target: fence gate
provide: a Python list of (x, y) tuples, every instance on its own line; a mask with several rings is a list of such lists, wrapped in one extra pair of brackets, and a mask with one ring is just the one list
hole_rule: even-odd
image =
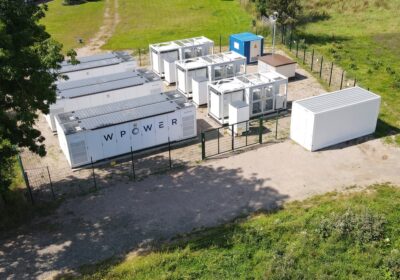
[(211, 157), (238, 149), (257, 144), (261, 144), (263, 141), (263, 135), (270, 132), (265, 126), (264, 118), (261, 118), (222, 127), (208, 130), (202, 133), (202, 159), (210, 158)]

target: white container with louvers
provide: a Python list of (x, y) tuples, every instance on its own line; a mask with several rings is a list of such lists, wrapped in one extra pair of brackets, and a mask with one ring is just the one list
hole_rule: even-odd
[(177, 91), (171, 91), (157, 95), (147, 96), (78, 111), (60, 114), (56, 116), (56, 123), (60, 145), (71, 167), (77, 167), (105, 159), (111, 158), (128, 153), (145, 149), (172, 142), (193, 138), (197, 135), (196, 116), (196, 107), (190, 103)]

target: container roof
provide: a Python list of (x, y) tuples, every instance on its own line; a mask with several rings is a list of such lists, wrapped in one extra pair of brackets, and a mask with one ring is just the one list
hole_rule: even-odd
[(246, 57), (243, 56), (235, 52), (227, 51), (229, 52), (225, 52), (217, 54), (212, 54), (200, 57), (192, 58), (184, 60), (177, 61), (176, 64), (185, 69), (194, 69), (199, 68), (206, 67), (210, 65), (224, 64), (233, 62), (237, 61), (237, 62), (245, 64), (246, 62)]
[(300, 105), (310, 111), (316, 114), (322, 112), (334, 110), (340, 108), (345, 107), (364, 102), (377, 99), (380, 99), (380, 96), (373, 93), (360, 87), (356, 86), (357, 87), (348, 88), (338, 91), (324, 94), (317, 96), (312, 97), (301, 100), (295, 101), (295, 103)]
[(275, 83), (287, 82), (287, 78), (280, 74), (276, 72), (270, 71), (271, 72), (255, 73), (251, 73), (238, 76), (232, 78), (224, 79), (210, 83), (210, 86), (219, 92), (223, 93), (232, 92), (243, 89), (255, 86), (261, 86), (270, 84)]
[(63, 129), (65, 134), (72, 134), (81, 132), (87, 130), (93, 130), (122, 123), (141, 119), (153, 116), (164, 114), (178, 110), (185, 107), (192, 106), (180, 92), (176, 91), (171, 91), (162, 94), (135, 98), (119, 102), (112, 103), (105, 105), (59, 114), (56, 117), (58, 121)]
[(61, 69), (57, 71), (62, 74), (96, 68), (108, 66), (113, 65), (128, 61), (133, 61), (134, 59), (126, 52), (112, 52), (90, 56), (77, 58), (80, 63), (74, 65), (67, 61), (61, 62)]
[(177, 50), (181, 48), (197, 46), (200, 46), (206, 44), (213, 45), (214, 43), (213, 41), (203, 36), (199, 36), (201, 37), (197, 37), (185, 39), (166, 42), (161, 43), (151, 44), (150, 47), (155, 50), (160, 52), (167, 51)]
[(241, 41), (251, 41), (258, 40), (264, 37), (257, 35), (256, 35), (252, 33), (248, 32), (243, 32), (245, 33), (232, 34), (231, 37)]
[(278, 54), (268, 54), (258, 58), (258, 60), (263, 62), (274, 67), (284, 66), (287, 65), (296, 64), (296, 62), (285, 56)]
[(57, 84), (57, 98), (61, 99), (64, 98), (73, 98), (105, 92), (111, 91), (123, 88), (138, 86), (149, 82), (156, 81), (160, 81), (160, 78), (152, 72), (144, 69), (139, 69), (137, 70), (124, 72), (97, 77), (80, 80), (65, 82)]

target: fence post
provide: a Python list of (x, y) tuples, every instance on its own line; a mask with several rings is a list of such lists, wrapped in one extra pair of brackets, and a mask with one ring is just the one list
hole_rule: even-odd
[(231, 140), (232, 144), (231, 142), (232, 146), (232, 151), (234, 151), (234, 124), (232, 124), (231, 127), (231, 135), (232, 135)]
[(292, 37), (293, 33), (293, 31), (291, 28), (290, 39), (290, 44), (289, 42), (290, 52), (292, 49), (292, 43), (293, 35)]
[(248, 125), (249, 121), (246, 121), (246, 125), (245, 138), (245, 145), (247, 148), (248, 142)]
[(323, 55), (321, 58), (320, 71), (319, 75), (321, 79), (322, 76), (322, 72), (323, 64)]
[(262, 130), (263, 126), (263, 120), (261, 117), (259, 120), (259, 144), (262, 144), (262, 136), (263, 128)]
[(139, 47), (138, 51), (139, 57), (139, 66), (141, 66), (141, 51)]
[(91, 156), (91, 160), (92, 174), (93, 180), (95, 189), (97, 190), (97, 184), (95, 176), (95, 172), (93, 164), (92, 158)]
[(57, 199), (55, 197), (55, 195), (52, 182), (49, 170), (49, 168), (50, 167), (46, 166), (48, 174), (50, 185), (51, 190), (53, 199), (53, 200)]
[(220, 128), (218, 128), (217, 131), (217, 153), (220, 154)]
[(313, 70), (314, 57), (314, 53), (315, 51), (313, 48), (312, 52), (311, 67), (311, 73)]
[(355, 77), (354, 81), (354, 85), (353, 85), (355, 88), (357, 81), (357, 77)]
[(222, 46), (222, 37), (220, 33), (219, 40), (219, 51), (221, 54), (222, 50), (222, 48), (221, 50)]
[(131, 156), (132, 172), (133, 176), (132, 177), (134, 181), (136, 180), (135, 167), (134, 163), (133, 150), (131, 145)]
[(343, 88), (343, 83), (344, 75), (344, 71), (342, 71), (341, 79), (340, 90)]
[(332, 61), (331, 65), (330, 74), (329, 83), (329, 87), (331, 87), (332, 76), (334, 64)]
[(276, 125), (275, 130), (276, 128), (275, 135), (275, 140), (277, 140), (278, 136), (278, 122), (280, 113), (280, 109), (278, 109), (276, 117)]
[(205, 135), (203, 131), (201, 134), (202, 151), (202, 160), (205, 160), (206, 155), (205, 154)]
[(304, 53), (303, 60), (303, 64), (305, 64), (306, 60), (306, 51), (307, 47), (305, 45), (304, 48)]
[(168, 136), (168, 145), (169, 159), (169, 167), (171, 170), (172, 166), (171, 151), (171, 149), (170, 139)]
[(296, 45), (296, 58), (298, 58), (299, 42), (297, 40)]
[(30, 185), (28, 176), (24, 169), (24, 168), (21, 157), (20, 156), (18, 152), (17, 157), (18, 161), (22, 174), (23, 178), (29, 194), (30, 198), (32, 204), (35, 204), (31, 187)]

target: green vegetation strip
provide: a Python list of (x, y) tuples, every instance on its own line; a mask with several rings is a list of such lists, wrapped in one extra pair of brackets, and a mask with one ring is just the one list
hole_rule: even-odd
[(387, 185), (369, 187), (366, 191), (345, 194), (333, 193), (286, 205), (285, 209), (269, 214), (259, 214), (247, 219), (179, 238), (174, 242), (142, 255), (129, 257), (122, 261), (108, 261), (95, 266), (82, 268), (81, 279), (281, 279), (399, 279), (400, 275), (400, 203), (400, 189)]
[(83, 39), (84, 43), (94, 36), (99, 30), (103, 23), (103, 19), (105, 4), (105, 0), (87, 2), (77, 5), (66, 6), (62, 4), (63, 0), (55, 0), (48, 3), (48, 10), (45, 17), (41, 23), (46, 26), (46, 30), (51, 34), (53, 38), (64, 45), (64, 51), (74, 48), (80, 47), (81, 45), (78, 41), (79, 38)]

